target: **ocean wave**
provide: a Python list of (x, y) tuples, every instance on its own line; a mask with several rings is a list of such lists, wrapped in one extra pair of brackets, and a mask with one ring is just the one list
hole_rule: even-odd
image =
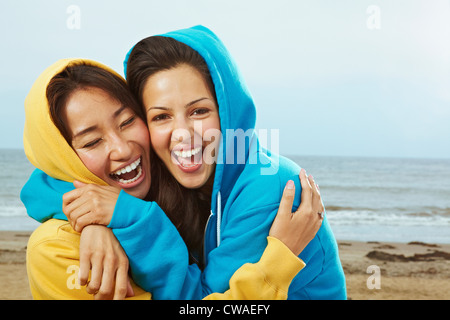
[(5, 206), (0, 208), (0, 217), (20, 217), (27, 216), (27, 212), (24, 206)]
[[(378, 211), (361, 209), (362, 208), (350, 208), (353, 210), (331, 210), (327, 208), (326, 212), (331, 225), (349, 225), (371, 225), (408, 226), (446, 226), (450, 227), (450, 216), (446, 210), (444, 210), (444, 214), (432, 214), (425, 212), (413, 213), (409, 213), (391, 210), (382, 210)], [(338, 207), (341, 209), (344, 207)]]
[(362, 207), (356, 207), (344, 206), (330, 205), (326, 205), (326, 210), (329, 211), (375, 211), (374, 209)]
[(424, 217), (435, 216), (439, 216), (450, 217), (450, 207), (435, 207), (431, 206), (415, 207), (401, 207), (379, 208), (357, 207), (346, 206), (332, 205), (326, 205), (326, 211), (338, 211), (369, 212), (377, 212), (382, 213), (387, 210), (393, 212), (403, 215), (410, 216)]
[(331, 181), (324, 181), (320, 183), (320, 188), (327, 193), (330, 192), (368, 192), (372, 194), (377, 193), (392, 193), (396, 194), (425, 193), (433, 192), (448, 195), (450, 195), (449, 189), (450, 183), (428, 184), (430, 183), (422, 184), (418, 184), (413, 181), (393, 181), (387, 182), (384, 180), (372, 180), (368, 179), (366, 180), (359, 178), (357, 181), (352, 180), (348, 181), (335, 181), (338, 179)]
[(408, 216), (423, 217), (430, 217), (439, 216), (446, 217), (450, 217), (450, 208), (430, 208), (422, 211), (412, 212), (411, 212), (407, 214)]

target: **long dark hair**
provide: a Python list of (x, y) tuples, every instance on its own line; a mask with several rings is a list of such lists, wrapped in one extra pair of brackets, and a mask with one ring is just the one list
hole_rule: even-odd
[[(189, 189), (182, 186), (171, 174), (163, 162), (157, 156), (152, 159), (152, 183), (150, 196), (165, 212), (177, 228), (184, 240), (191, 254), (191, 258), (196, 257), (195, 261), (202, 267), (203, 253), (203, 237), (207, 220), (210, 212), (211, 192), (205, 192), (200, 189)], [(127, 64), (127, 82), (135, 96), (143, 107), (143, 91), (148, 78), (155, 73), (165, 70), (169, 70), (183, 64), (193, 67), (200, 72), (206, 82), (211, 94), (216, 98), (214, 85), (206, 62), (199, 53), (187, 45), (172, 38), (159, 36), (153, 36), (144, 39), (137, 43), (130, 54)]]
[(65, 69), (53, 77), (47, 86), (46, 95), (49, 105), (49, 109), (52, 120), (70, 146), (72, 138), (63, 116), (65, 107), (72, 94), (79, 90), (91, 88), (97, 88), (102, 90), (112, 98), (118, 101), (123, 105), (130, 108), (134, 113), (146, 122), (146, 119), (139, 104), (131, 92), (124, 79), (100, 67), (91, 65), (82, 62), (68, 65)]

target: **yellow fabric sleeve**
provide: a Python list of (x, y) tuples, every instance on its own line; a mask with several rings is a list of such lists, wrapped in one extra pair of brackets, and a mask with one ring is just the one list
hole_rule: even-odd
[[(80, 234), (74, 231), (67, 221), (51, 219), (39, 226), (32, 234), (28, 242), (27, 251), (27, 271), (31, 292), (34, 299), (39, 300), (92, 300), (94, 296), (87, 293), (85, 287), (78, 284)], [(297, 257), (279, 240), (268, 236), (268, 244), (259, 262), (252, 264), (248, 263), (239, 268), (230, 280), (230, 289), (224, 293), (214, 293), (206, 297), (205, 300), (255, 300), (260, 299), (265, 300), (286, 299), (289, 286), (292, 280), (305, 264)], [(151, 294), (145, 291), (132, 282), (135, 296), (126, 299), (151, 300)]]
[(253, 264), (248, 263), (239, 268), (233, 275), (229, 283), (230, 289), (223, 293), (212, 293), (203, 299), (208, 300), (283, 300), (287, 299), (288, 288), (294, 277), (305, 267), (305, 263), (291, 252), (280, 240), (269, 236), (268, 238), (268, 244), (259, 262)]
[[(67, 221), (51, 219), (39, 226), (32, 234), (28, 242), (27, 251), (27, 271), (30, 288), (33, 298), (37, 300), (92, 300), (94, 297), (86, 292), (85, 287), (79, 285), (78, 277), (79, 265), (79, 255), (80, 234), (75, 232)], [(151, 294), (144, 291), (131, 281), (135, 296), (127, 299), (132, 299), (147, 300), (151, 299)]]

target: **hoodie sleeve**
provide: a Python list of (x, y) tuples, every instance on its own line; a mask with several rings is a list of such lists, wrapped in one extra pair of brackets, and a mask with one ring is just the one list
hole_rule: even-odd
[[(156, 203), (135, 198), (122, 191), (119, 196), (113, 217), (109, 225), (128, 256), (133, 278), (145, 291), (152, 292), (154, 299), (178, 299), (201, 298), (201, 272), (196, 265), (189, 265), (188, 252), (184, 242), (175, 227)], [(72, 183), (54, 179), (41, 170), (36, 169), (22, 189), (20, 196), (29, 216), (42, 223), (50, 219), (67, 220), (62, 210), (62, 200), (64, 193), (75, 189)]]
[[(214, 272), (202, 273), (196, 264), (189, 265), (188, 251), (184, 242), (175, 227), (156, 203), (135, 198), (122, 191), (119, 196), (113, 216), (109, 225), (124, 249), (129, 259), (132, 276), (135, 282), (146, 291), (152, 293), (154, 299), (201, 299), (211, 292), (208, 283)], [(268, 242), (263, 244), (267, 247), (259, 262), (253, 264), (243, 261), (235, 274), (231, 274), (228, 278), (219, 277), (228, 283), (222, 290), (207, 297), (206, 299), (285, 299), (290, 283), (297, 273), (304, 267), (304, 263), (296, 257), (279, 240), (268, 237)], [(53, 179), (40, 170), (36, 170), (22, 190), (21, 197), (27, 209), (29, 215), (35, 219), (42, 222), (52, 218), (67, 220), (62, 211), (62, 195), (73, 189), (73, 184)], [(278, 261), (285, 261), (281, 267)]]
[(269, 236), (267, 239), (268, 243), (261, 258), (258, 262), (253, 264), (249, 263), (245, 264), (235, 272), (229, 282), (230, 289), (223, 293), (213, 293), (204, 298), (206, 300), (246, 300), (250, 299), (275, 300), (286, 300), (288, 295), (288, 291), (290, 284), (297, 273), (305, 267), (305, 263), (297, 257), (278, 239)]
[(113, 232), (121, 244), (129, 259), (133, 279), (145, 290), (151, 292), (155, 300), (182, 299), (191, 299), (200, 298), (201, 292), (200, 280), (201, 272), (196, 264), (190, 265), (187, 247), (175, 226), (155, 202), (148, 202), (134, 197), (122, 191), (119, 196), (112, 219), (108, 227), (112, 228)]
[[(181, 299), (201, 296), (201, 286), (199, 286), (201, 275), (199, 268), (195, 265), (189, 265), (188, 252), (183, 240), (174, 226), (157, 204), (153, 202), (148, 202), (133, 197), (122, 191), (119, 196), (110, 226), (127, 254), (134, 279), (145, 291), (152, 292), (154, 299)], [(42, 223), (50, 219), (68, 220), (62, 210), (62, 199), (64, 194), (74, 189), (74, 184), (49, 177), (44, 171), (36, 169), (22, 189), (20, 197), (27, 210), (28, 216)]]
[[(203, 279), (204, 293), (209, 294), (213, 292), (224, 292), (228, 287), (229, 278), (245, 263), (256, 263), (263, 253), (267, 243), (266, 239), (279, 207), (284, 181), (293, 180), (296, 185), (296, 194), (293, 211), (297, 208), (300, 202), (301, 187), (298, 175), (288, 175), (283, 172), (278, 175), (266, 176), (258, 176), (251, 174), (243, 174), (228, 198), (223, 210), (219, 234), (214, 230), (209, 231), (213, 235), (209, 242), (215, 242), (214, 237), (220, 239), (218, 245), (209, 252), (207, 266), (203, 273)], [(321, 228), (316, 236), (301, 253), (300, 258), (308, 267), (304, 268), (294, 279), (289, 288), (289, 299), (308, 299), (307, 287), (324, 269), (324, 253), (320, 239), (325, 228)], [(279, 266), (273, 265), (273, 269), (268, 272), (275, 272)], [(282, 173), (284, 178), (279, 178)]]
[(68, 220), (67, 219), (62, 210), (62, 200), (64, 193), (68, 192), (74, 189), (74, 184), (52, 178), (42, 171), (38, 169), (35, 169), (29, 179), (21, 190), (20, 197), (26, 209), (29, 216), (37, 221), (42, 223), (50, 219)]
[[(215, 272), (202, 272), (195, 263), (190, 265), (187, 247), (173, 224), (155, 202), (148, 202), (131, 196), (124, 192), (121, 192), (111, 221), (109, 225), (120, 242), (128, 257), (133, 278), (143, 289), (152, 293), (154, 299), (201, 299), (212, 292), (208, 290), (208, 277), (214, 277)], [(303, 261), (294, 255), (282, 242), (270, 236), (264, 243), (265, 252), (257, 257), (257, 263), (252, 264), (245, 261), (241, 262), (236, 273), (232, 273), (226, 280), (228, 286), (216, 292), (225, 292), (212, 294), (205, 298), (209, 300), (242, 299), (286, 299), (288, 289), (292, 280), (305, 265)]]

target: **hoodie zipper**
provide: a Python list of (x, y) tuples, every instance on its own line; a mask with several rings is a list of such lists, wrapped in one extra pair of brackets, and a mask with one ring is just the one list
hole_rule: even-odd
[[(222, 217), (221, 208), (221, 195), (220, 190), (217, 194), (217, 209), (216, 230), (217, 233), (216, 242), (217, 243), (216, 247), (220, 247), (221, 237), (221, 221)], [(211, 210), (205, 226), (203, 240), (204, 238), (203, 254), (203, 258), (205, 266), (206, 266), (206, 235), (211, 217), (214, 215), (212, 210)]]
[(217, 243), (217, 247), (219, 247), (221, 242), (221, 221), (222, 217), (221, 202), (221, 195), (220, 191), (218, 191), (217, 196), (217, 220), (216, 224), (217, 230), (217, 237), (216, 239)]
[(212, 210), (211, 210), (205, 226), (203, 240), (203, 261), (205, 267), (206, 265), (206, 234), (210, 220), (213, 215), (213, 214)]

